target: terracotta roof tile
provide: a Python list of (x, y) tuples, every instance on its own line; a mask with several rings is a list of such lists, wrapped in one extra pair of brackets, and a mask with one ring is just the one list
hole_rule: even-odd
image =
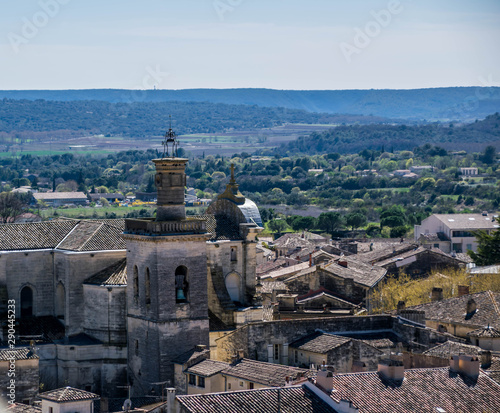
[(350, 400), (359, 409), (359, 413), (367, 412), (376, 413), (411, 412), (435, 413), (439, 407), (446, 412), (500, 412), (500, 386), (488, 377), (484, 372), (480, 372), (479, 377), (475, 380), (453, 372), (448, 368), (433, 368), (431, 369), (419, 369), (405, 370), (405, 380), (398, 382), (382, 379), (377, 372), (339, 374), (333, 376), (333, 390), (331, 394), (332, 399), (338, 402), (342, 399)]
[(446, 342), (435, 346), (424, 352), (423, 354), (437, 357), (449, 359), (452, 355), (456, 355), (465, 354), (473, 356), (477, 356), (481, 354), (482, 349), (479, 347), (456, 342), (446, 341)]
[(206, 359), (190, 367), (186, 370), (188, 373), (208, 377), (212, 376), (220, 372), (228, 367), (229, 363), (214, 360)]
[(291, 347), (305, 351), (323, 354), (333, 349), (341, 346), (351, 341), (353, 339), (345, 337), (332, 334), (325, 333), (317, 331), (317, 332), (310, 334), (295, 341), (289, 344), (289, 347)]
[(38, 359), (39, 357), (28, 347), (20, 347), (13, 349), (0, 349), (0, 360), (2, 361), (15, 359), (16, 360), (21, 360)]
[(228, 412), (251, 413), (273, 412), (290, 413), (333, 413), (336, 411), (329, 406), (317, 396), (309, 390), (303, 386), (290, 386), (292, 387), (262, 389), (231, 392), (184, 396), (178, 396), (177, 399), (186, 412), (191, 413), (215, 413)]
[(42, 413), (42, 409), (39, 407), (24, 404), (20, 403), (16, 403), (14, 404), (9, 404), (6, 409), (6, 413)]
[(288, 377), (293, 381), (309, 376), (309, 371), (304, 369), (276, 364), (263, 362), (247, 359), (241, 359), (221, 372), (225, 375), (228, 375), (268, 386), (281, 386), (285, 385), (286, 379)]
[(92, 400), (98, 399), (101, 397), (99, 395), (86, 391), (74, 388), (68, 386), (63, 388), (58, 389), (46, 392), (39, 394), (40, 398), (52, 401), (59, 402), (75, 401)]
[(6, 251), (9, 250), (25, 250), (55, 248), (77, 224), (77, 221), (50, 221), (46, 222), (21, 224), (0, 224), (0, 250)]
[(126, 258), (123, 258), (116, 263), (110, 266), (96, 274), (85, 280), (84, 284), (89, 284), (105, 286), (111, 285), (115, 286), (122, 285), (127, 285), (127, 273)]
[(499, 330), (489, 326), (488, 327), (482, 328), (469, 332), (468, 335), (472, 337), (480, 337), (499, 338), (500, 336), (500, 332)]
[[(488, 325), (500, 329), (500, 314), (499, 310), (500, 302), (500, 293), (488, 291), (481, 292), (442, 300), (414, 306), (408, 307), (410, 309), (425, 311), (425, 315), (426, 319), (440, 321), (450, 323), (457, 323), (477, 328), (483, 328)], [(467, 302), (471, 298), (475, 301), (477, 310), (470, 314), (466, 314)]]

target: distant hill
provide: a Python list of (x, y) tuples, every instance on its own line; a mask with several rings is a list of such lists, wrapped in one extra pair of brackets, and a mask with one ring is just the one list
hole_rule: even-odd
[(266, 108), (253, 105), (233, 105), (205, 102), (155, 102), (113, 103), (102, 101), (56, 101), (0, 99), (0, 138), (8, 139), (12, 138), (31, 139), (37, 136), (67, 137), (97, 134), (132, 137), (139, 139), (162, 135), (169, 123), (169, 114), (173, 117), (175, 130), (179, 134), (212, 133), (233, 130), (267, 128), (288, 123), (325, 124), (360, 123), (380, 123), (389, 121), (384, 118), (313, 113), (302, 110), (281, 108)]
[(500, 87), (450, 87), (440, 88), (405, 90), (339, 90), (305, 91), (262, 89), (198, 89), (176, 90), (154, 90), (140, 91), (108, 89), (72, 90), (54, 90), (0, 91), (0, 98), (37, 100), (41, 99), (59, 101), (92, 100), (129, 103), (134, 102), (204, 102), (232, 104), (257, 105), (263, 107), (281, 107), (319, 113), (335, 113), (378, 116), (386, 118), (437, 121), (472, 121), (483, 118), (492, 113), (500, 112)]
[(379, 150), (384, 147), (385, 151), (396, 150), (411, 150), (417, 146), (427, 143), (438, 145), (449, 150), (464, 150), (472, 152), (478, 152), (488, 145), (493, 145), (500, 151), (500, 115), (496, 113), (483, 120), (468, 124), (458, 124), (442, 125), (438, 124), (422, 125), (362, 125), (340, 126), (321, 133), (314, 133), (308, 136), (300, 137), (296, 140), (280, 147), (277, 152), (281, 154), (288, 153), (316, 154), (321, 153), (355, 153), (366, 149)]

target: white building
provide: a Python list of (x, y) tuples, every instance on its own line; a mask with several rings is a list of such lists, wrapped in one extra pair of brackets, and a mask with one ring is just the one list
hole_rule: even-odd
[(488, 232), (500, 228), (496, 219), (497, 215), (493, 215), (485, 212), (481, 214), (434, 214), (422, 221), (421, 225), (415, 225), (414, 235), (416, 241), (426, 244), (431, 240), (436, 239), (436, 245), (429, 246), (439, 248), (448, 254), (452, 251), (459, 252), (465, 252), (468, 250), (477, 251), (477, 243), (474, 233), (479, 230), (484, 230)]

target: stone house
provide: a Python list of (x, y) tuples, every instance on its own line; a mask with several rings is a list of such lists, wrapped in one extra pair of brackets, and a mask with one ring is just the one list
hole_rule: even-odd
[(385, 354), (382, 350), (378, 349), (363, 341), (347, 337), (317, 331), (290, 343), (288, 347), (290, 364), (299, 367), (310, 368), (312, 364), (317, 367), (327, 365), (332, 368), (335, 373), (346, 373), (360, 371), (367, 371), (376, 370), (378, 362)]
[(78, 389), (69, 387), (57, 389), (39, 394), (42, 401), (42, 413), (71, 413), (75, 412), (82, 413), (94, 413), (94, 402), (100, 399), (99, 395)]

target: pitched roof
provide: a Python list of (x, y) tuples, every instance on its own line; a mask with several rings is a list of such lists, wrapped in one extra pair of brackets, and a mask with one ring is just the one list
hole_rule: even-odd
[(78, 223), (78, 221), (49, 221), (45, 222), (20, 224), (0, 224), (0, 251), (17, 250), (27, 250), (40, 249), (55, 248), (64, 238)]
[(333, 390), (329, 396), (337, 402), (343, 399), (350, 400), (359, 409), (359, 413), (367, 412), (374, 413), (415, 412), (417, 407), (419, 412), (436, 412), (439, 407), (446, 412), (488, 412), (500, 411), (500, 386), (488, 377), (484, 372), (480, 372), (477, 381), (462, 375), (453, 372), (448, 368), (433, 368), (405, 370), (405, 380), (398, 382), (382, 379), (377, 372), (353, 373), (333, 375)]
[(268, 386), (276, 387), (285, 385), (286, 379), (289, 378), (293, 381), (299, 379), (307, 377), (309, 373), (309, 370), (294, 367), (246, 359), (242, 359), (232, 364), (224, 370), (223, 369), (222, 374), (231, 376), (257, 383)]
[(474, 330), (468, 333), (469, 336), (474, 337), (481, 337), (496, 338), (500, 338), (500, 331), (488, 325), (487, 327)]
[[(369, 287), (372, 287), (378, 283), (386, 275), (387, 271), (386, 269), (375, 265), (370, 265), (363, 262), (356, 257), (358, 256), (344, 256), (336, 261), (321, 265), (321, 269), (334, 275), (343, 278), (352, 278), (355, 283)], [(338, 263), (343, 262), (347, 263), (347, 268)]]
[(323, 354), (333, 349), (341, 346), (351, 341), (353, 339), (345, 337), (326, 333), (318, 331), (303, 337), (289, 344), (289, 347), (291, 347), (305, 351)]
[[(450, 255), (445, 253), (441, 250), (437, 248), (429, 248), (419, 247), (412, 250), (403, 252), (377, 262), (376, 265), (383, 267), (386, 267), (395, 262), (397, 267), (400, 261), (404, 260), (411, 257), (421, 255), (427, 256), (430, 255), (439, 256), (443, 259), (449, 262), (455, 262), (457, 265), (465, 263), (458, 257), (453, 257)], [(407, 261), (411, 263), (411, 260)]]
[(39, 357), (35, 354), (31, 348), (27, 347), (19, 347), (12, 349), (0, 349), (0, 361), (6, 361), (14, 359), (17, 360), (21, 360), (38, 359)]
[(42, 411), (41, 407), (31, 406), (33, 405), (28, 405), (20, 403), (15, 403), (13, 404), (8, 404), (5, 412), (10, 413), (42, 413)]
[[(457, 323), (477, 328), (483, 327), (489, 325), (496, 328), (500, 328), (500, 293), (488, 291), (465, 295), (419, 305), (408, 307), (410, 309), (425, 311), (425, 319), (440, 321), (450, 323)], [(471, 298), (475, 301), (477, 310), (470, 314), (466, 314), (466, 308), (467, 302)]]
[(68, 387), (61, 388), (54, 390), (46, 392), (39, 394), (40, 398), (60, 403), (63, 402), (78, 401), (89, 400), (93, 400), (100, 399), (99, 395), (86, 391), (74, 388), (68, 386)]
[[(320, 288), (314, 291), (310, 291), (306, 294), (297, 296), (297, 303), (299, 304), (304, 303), (315, 300), (321, 297), (325, 296), (336, 300), (344, 303), (349, 306), (358, 306), (353, 303), (343, 296), (333, 292), (329, 290), (324, 287), (320, 287)], [(285, 286), (287, 285), (283, 283)]]
[(127, 285), (127, 273), (126, 258), (123, 258), (112, 265), (85, 280), (84, 284), (98, 285), (103, 286), (112, 286)]
[(0, 251), (25, 250), (48, 249), (57, 249), (76, 251), (120, 250), (126, 248), (121, 236), (124, 226), (124, 220), (89, 220), (59, 219), (51, 221), (35, 223), (15, 224), (0, 224)]
[(301, 273), (305, 270), (309, 268), (309, 262), (303, 262), (303, 263), (277, 268), (276, 270), (268, 272), (260, 277), (263, 279), (273, 279), (290, 276), (299, 272)]
[(332, 413), (336, 412), (322, 400), (312, 392), (303, 386), (291, 386), (282, 388), (270, 388), (220, 393), (215, 393), (184, 396), (177, 396), (177, 399), (186, 412), (207, 413), (233, 412), (250, 413), (274, 412), (289, 413)]
[(367, 252), (356, 255), (361, 261), (372, 264), (373, 263), (377, 263), (381, 261), (392, 257), (396, 257), (405, 252), (415, 250), (418, 246), (417, 244), (399, 243), (391, 243), (389, 242), (385, 244), (383, 243), (380, 244), (386, 245), (386, 248), (376, 249), (372, 251)]
[(480, 347), (465, 344), (451, 341), (446, 341), (446, 342), (435, 346), (424, 352), (423, 354), (436, 357), (449, 359), (453, 355), (457, 355), (464, 354), (473, 356), (477, 356), (481, 354), (482, 350)]
[(489, 214), (485, 216), (481, 214), (434, 214), (433, 216), (439, 220), (450, 229), (464, 229), (471, 230), (488, 229), (492, 229), (499, 228), (498, 222), (493, 219), (494, 215)]
[(80, 222), (56, 248), (63, 250), (80, 251), (118, 250), (126, 249), (126, 244), (121, 236), (123, 229), (104, 222), (88, 220)]
[(229, 363), (219, 361), (215, 360), (206, 359), (190, 367), (186, 370), (188, 373), (208, 377), (212, 376), (220, 372), (228, 367)]

